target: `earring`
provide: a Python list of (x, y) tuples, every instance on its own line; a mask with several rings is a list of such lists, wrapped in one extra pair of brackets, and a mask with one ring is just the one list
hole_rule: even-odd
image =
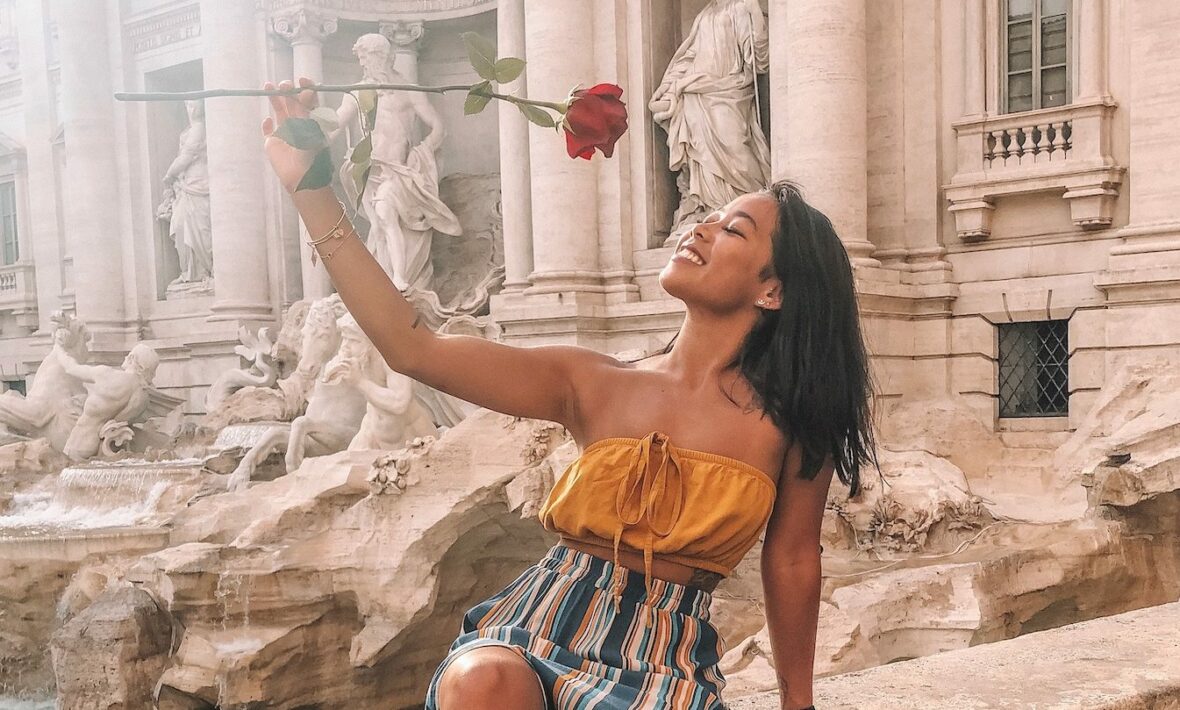
[(758, 307), (759, 306), (763, 306), (765, 305), (765, 301), (763, 299), (759, 299), (757, 302)]

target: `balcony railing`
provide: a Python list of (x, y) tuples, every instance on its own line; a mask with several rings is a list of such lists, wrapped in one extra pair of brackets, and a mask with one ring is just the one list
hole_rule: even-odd
[(1014, 194), (1059, 191), (1069, 203), (1072, 221), (1080, 228), (1090, 230), (1111, 226), (1113, 207), (1125, 169), (1115, 163), (1109, 151), (1112, 114), (1116, 106), (1111, 100), (1096, 100), (1047, 109), (958, 121), (953, 124), (957, 146), (957, 172), (944, 190), (955, 218), (957, 235), (968, 242), (989, 238), (995, 198)]
[(35, 314), (37, 302), (34, 269), (33, 264), (19, 263), (0, 266), (0, 312), (9, 312), (19, 315)]

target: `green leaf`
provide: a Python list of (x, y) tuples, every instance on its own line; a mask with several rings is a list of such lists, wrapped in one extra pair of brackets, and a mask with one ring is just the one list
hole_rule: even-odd
[(362, 125), (366, 130), (370, 130), (374, 127), (378, 102), (378, 94), (376, 90), (368, 89), (358, 91), (357, 100), (362, 116)]
[(302, 150), (315, 150), (326, 146), (326, 137), (324, 132), (316, 121), (310, 118), (288, 117), (273, 134), (293, 147)]
[(527, 104), (516, 104), (521, 112), (528, 120), (537, 125), (542, 127), (551, 128), (556, 126), (553, 116), (545, 110), (533, 105)]
[(359, 106), (362, 112), (369, 113), (376, 109), (378, 99), (376, 90), (370, 89), (365, 89), (358, 92), (357, 98)]
[(470, 63), (480, 77), (489, 81), (496, 80), (496, 48), (494, 44), (477, 33), (473, 32), (463, 32), (461, 37), (466, 47)]
[(317, 153), (313, 162), (296, 187), (296, 191), (318, 189), (331, 185), (333, 171), (330, 150), (325, 146)]
[(492, 97), (489, 92), (490, 90), (490, 82), (486, 80), (473, 86), (469, 91), (464, 104), (464, 114), (469, 115), (478, 114), (487, 106)]
[(359, 212), (362, 207), (362, 201), (371, 170), (371, 163), (367, 160), (362, 163), (354, 163), (350, 168), (351, 175), (357, 194), (355, 208)]
[(495, 80), (499, 83), (503, 84), (511, 82), (518, 78), (523, 71), (526, 65), (525, 61), (518, 58), (510, 57), (497, 60), (494, 66)]
[(325, 106), (320, 106), (310, 112), (310, 116), (320, 127), (324, 134), (329, 134), (338, 129), (339, 125), (338, 119), (335, 110)]
[(368, 165), (370, 161), (372, 150), (372, 135), (368, 134), (352, 148), (349, 157), (350, 162), (355, 164), (360, 163)]

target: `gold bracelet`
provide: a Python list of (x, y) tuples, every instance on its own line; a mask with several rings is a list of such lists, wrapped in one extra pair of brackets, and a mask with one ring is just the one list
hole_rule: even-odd
[(340, 205), (342, 212), (336, 223), (324, 236), (317, 239), (310, 240), (306, 243), (314, 247), (322, 243), (327, 241), (333, 237), (338, 236), (338, 232), (342, 231), (341, 225), (343, 224), (347, 213), (342, 204)]
[[(325, 263), (343, 246), (349, 236), (360, 238), (356, 231), (353, 229), (342, 236), (343, 240), (341, 244), (337, 246), (329, 252), (322, 255), (322, 257)], [(313, 249), (313, 255), (315, 253)]]

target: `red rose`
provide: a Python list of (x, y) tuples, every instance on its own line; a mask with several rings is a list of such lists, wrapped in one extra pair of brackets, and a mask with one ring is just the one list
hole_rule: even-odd
[(570, 157), (591, 159), (597, 147), (608, 159), (612, 156), (615, 143), (627, 129), (627, 116), (625, 104), (620, 99), (623, 92), (620, 86), (603, 83), (588, 89), (575, 91), (571, 96), (569, 105), (561, 125), (566, 134), (567, 150)]

